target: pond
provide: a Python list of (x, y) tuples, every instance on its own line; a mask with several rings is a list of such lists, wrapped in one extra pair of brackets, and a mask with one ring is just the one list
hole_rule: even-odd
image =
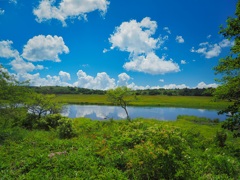
[[(187, 108), (162, 107), (136, 107), (130, 106), (128, 107), (127, 107), (130, 117), (133, 118), (141, 117), (150, 119), (152, 118), (160, 120), (176, 120), (178, 115), (191, 115), (200, 117), (204, 117), (213, 119), (217, 118), (221, 121), (225, 120), (226, 116), (224, 115), (218, 115), (216, 110), (197, 109)], [(68, 105), (64, 107), (62, 114), (63, 115), (72, 118), (81, 117), (85, 117), (90, 118), (94, 120), (101, 120), (108, 119), (112, 118), (116, 120), (119, 119), (126, 119), (126, 114), (124, 110), (120, 107), (116, 106), (112, 106), (90, 105)]]

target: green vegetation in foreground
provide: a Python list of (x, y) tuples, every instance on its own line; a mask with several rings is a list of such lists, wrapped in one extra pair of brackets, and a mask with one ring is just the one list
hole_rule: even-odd
[(72, 139), (60, 139), (57, 130), (51, 128), (47, 130), (35, 129), (30, 131), (22, 128), (5, 129), (5, 138), (2, 137), (0, 143), (0, 175), (1, 179), (222, 179), (238, 179), (240, 176), (240, 139), (233, 139), (229, 131), (226, 132), (221, 129), (221, 124), (202, 118), (179, 116), (176, 122), (168, 122), (152, 120), (136, 119), (131, 122), (127, 121), (94, 121), (84, 118), (72, 119), (72, 125), (75, 135)]
[[(180, 107), (197, 108), (218, 109), (224, 108), (228, 106), (230, 103), (226, 101), (219, 101), (215, 102), (212, 97), (189, 96), (149, 96), (146, 95), (142, 96), (137, 96), (137, 100), (129, 102), (129, 105), (140, 106), (152, 106), (173, 107)], [(110, 105), (110, 102), (107, 101), (107, 96), (105, 95), (74, 95), (65, 94), (61, 95), (58, 95), (55, 100), (58, 102), (62, 103), (75, 104), (93, 104), (106, 105)]]

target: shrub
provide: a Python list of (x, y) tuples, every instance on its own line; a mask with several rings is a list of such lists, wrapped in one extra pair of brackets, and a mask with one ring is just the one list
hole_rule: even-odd
[(58, 127), (60, 124), (60, 122), (59, 122), (61, 118), (64, 118), (59, 114), (50, 114), (46, 116), (40, 119), (39, 119), (37, 127), (41, 129), (48, 130), (50, 130), (51, 128), (55, 128), (54, 129)]
[(217, 142), (219, 147), (224, 147), (226, 144), (225, 143), (227, 139), (227, 134), (223, 131), (217, 131), (216, 136), (216, 142)]
[(27, 114), (26, 118), (24, 119), (23, 120), (21, 124), (22, 127), (27, 129), (31, 129), (30, 130), (34, 128), (36, 125), (38, 120), (38, 116), (34, 114)]
[(58, 122), (59, 122), (59, 126), (57, 128), (59, 136), (62, 139), (75, 137), (73, 136), (76, 136), (76, 134), (73, 129), (72, 124), (72, 120), (70, 118), (66, 118), (65, 117), (61, 118)]

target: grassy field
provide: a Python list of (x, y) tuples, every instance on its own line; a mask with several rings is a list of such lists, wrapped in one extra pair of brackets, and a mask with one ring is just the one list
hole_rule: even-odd
[[(137, 100), (129, 103), (129, 105), (140, 106), (152, 106), (173, 107), (179, 107), (198, 108), (217, 109), (221, 109), (229, 105), (229, 103), (224, 101), (220, 101), (214, 102), (212, 97), (189, 96), (137, 96)], [(55, 100), (61, 103), (74, 104), (93, 104), (106, 105), (110, 105), (105, 95), (58, 95)]]

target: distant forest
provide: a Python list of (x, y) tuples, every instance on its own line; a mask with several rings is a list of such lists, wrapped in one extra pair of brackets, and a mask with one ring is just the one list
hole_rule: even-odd
[[(133, 91), (137, 94), (135, 95), (158, 95), (177, 96), (211, 96), (215, 89), (214, 88), (200, 89), (199, 88), (191, 89), (186, 88), (184, 89), (153, 89), (139, 90), (135, 90)], [(106, 94), (106, 91), (102, 90), (97, 90), (82, 88), (77, 87), (73, 87), (51, 86), (43, 86), (39, 87), (33, 86), (29, 88), (31, 88), (38, 93), (47, 94), (81, 94), (88, 95), (93, 94), (102, 95)]]

